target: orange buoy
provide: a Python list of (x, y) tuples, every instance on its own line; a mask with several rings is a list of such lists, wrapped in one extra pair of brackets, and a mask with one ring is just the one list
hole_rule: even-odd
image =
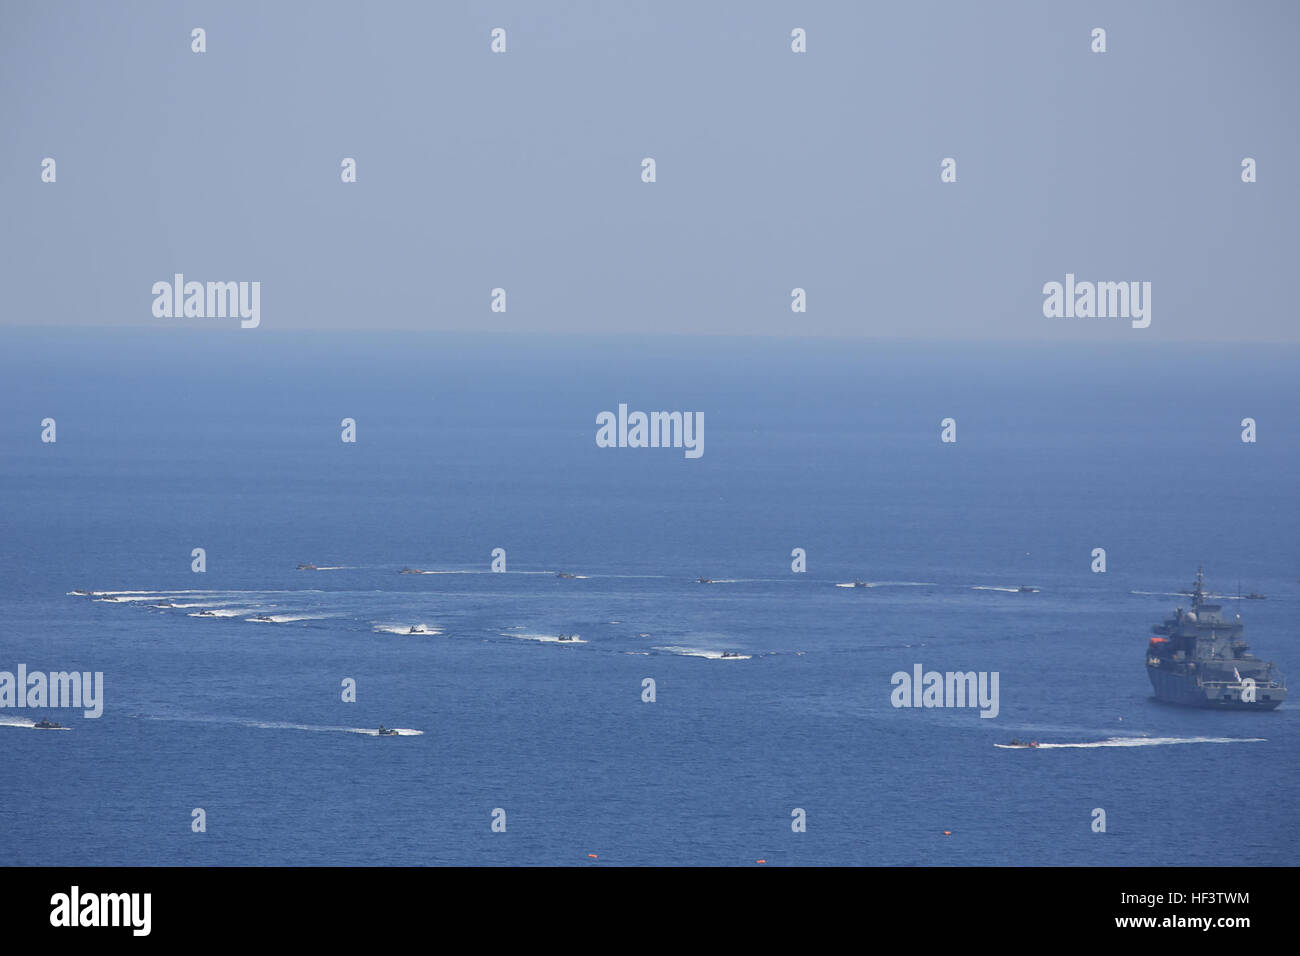
[(951, 831), (949, 831), (945, 830), (944, 832), (943, 830), (944, 835), (951, 835)]
[(588, 857), (592, 859), (596, 859), (599, 857), (595, 854), (589, 852)]
[(765, 864), (767, 861), (764, 859), (755, 860), (757, 864)]

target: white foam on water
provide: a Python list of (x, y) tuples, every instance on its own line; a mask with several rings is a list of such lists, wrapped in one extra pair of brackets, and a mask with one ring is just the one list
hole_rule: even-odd
[[(869, 588), (880, 587), (938, 587), (938, 583), (930, 582), (896, 581), (872, 581), (870, 582), (862, 582), (864, 586)], [(836, 587), (851, 588), (858, 586), (854, 581), (847, 583), (839, 583), (835, 585)]]
[[(362, 735), (379, 736), (378, 728), (367, 728), (336, 726), (310, 725), (287, 722), (269, 721), (234, 721), (245, 726), (260, 729), (285, 730), (295, 730), (311, 732), (327, 732), (350, 733)], [(410, 736), (423, 735), (423, 731), (406, 728), (386, 728), (398, 731), (397, 736)]]
[(561, 642), (558, 635), (554, 635), (531, 633), (502, 633), (503, 636), (548, 643), (569, 644), (583, 644), (588, 642), (580, 638), (578, 634), (570, 635), (568, 639)]
[[(385, 728), (395, 730), (397, 736), (414, 736), (423, 735), (424, 731), (402, 728)], [(341, 728), (353, 733), (372, 736), (380, 736), (377, 729), (357, 728)]]
[[(197, 594), (230, 593), (221, 591), (214, 591), (203, 589), (182, 589), (178, 590), (161, 591), (153, 590), (96, 590), (88, 592), (93, 596), (132, 595)], [(67, 592), (70, 594), (75, 592)]]
[(1020, 593), (1019, 587), (985, 586), (971, 586), (971, 589), (980, 590), (985, 590), (1014, 593)]
[(714, 650), (676, 646), (654, 647), (654, 650), (685, 656), (691, 656), (714, 660), (750, 660), (753, 655), (744, 655), (724, 657), (723, 652)]
[[(24, 729), (34, 729), (36, 721), (31, 719), (11, 717), (0, 717), (0, 726), (6, 726)], [(48, 730), (70, 730), (73, 728), (66, 726), (62, 726), (57, 728), (44, 728)]]
[(135, 602), (169, 600), (192, 597), (223, 598), (227, 600), (237, 599), (241, 595), (275, 593), (280, 592), (246, 591), (214, 590), (193, 590), (109, 591), (93, 591), (88, 593), (92, 598), (109, 603), (128, 603)]
[(555, 571), (494, 571), (489, 568), (434, 568), (413, 567), (399, 574), (416, 575), (490, 575), (501, 574), (524, 575), (549, 575), (554, 579)]
[(242, 616), (261, 613), (263, 609), (256, 607), (251, 608), (241, 608), (237, 609), (223, 608), (211, 609), (208, 611), (193, 612), (187, 615), (191, 617), (226, 618), (242, 617)]
[[(435, 626), (413, 622), (409, 624), (374, 624), (373, 631), (379, 633), (387, 633), (405, 636), (435, 636), (445, 633)], [(413, 634), (409, 632), (412, 626), (425, 629)]]
[[(377, 728), (365, 728), (337, 726), (309, 725), (289, 722), (269, 721), (250, 721), (249, 720), (217, 720), (213, 722), (232, 722), (258, 729), (287, 730), (296, 730), (310, 732), (323, 732), (350, 733), (362, 735), (379, 736)], [(387, 728), (397, 730), (399, 736), (412, 736), (423, 735), (423, 731), (406, 728)]]
[(1253, 742), (1265, 742), (1266, 738), (1192, 737), (1188, 738), (1168, 737), (1114, 737), (1101, 741), (1066, 743), (1038, 743), (1037, 748), (1024, 748), (1006, 744), (995, 744), (994, 746), (1003, 749), (1091, 749), (1100, 748), (1160, 746), (1169, 745), (1211, 743), (1219, 744)]
[(272, 614), (262, 613), (245, 619), (246, 622), (257, 623), (291, 623), (295, 622), (328, 619), (338, 617), (338, 614), (306, 614), (293, 612)]
[(408, 569), (399, 572), (403, 574), (434, 575), (451, 574), (474, 574), (495, 573), (478, 569), (472, 570), (437, 570), (415, 569)]
[(158, 598), (185, 595), (215, 597), (228, 596), (239, 596), (275, 594), (326, 593), (318, 589), (168, 589), (166, 590), (94, 591), (87, 592), (94, 597), (122, 597), (142, 595), (148, 597)]
[[(230, 724), (254, 729), (289, 730), (324, 733), (350, 733), (362, 735), (378, 736), (378, 728), (316, 725), (311, 725), (291, 722), (250, 720), (236, 717), (224, 717), (193, 715), (141, 715), (131, 714), (135, 718), (149, 720), (212, 724)], [(390, 728), (396, 730), (398, 736), (414, 736), (423, 735), (424, 731), (410, 728)]]

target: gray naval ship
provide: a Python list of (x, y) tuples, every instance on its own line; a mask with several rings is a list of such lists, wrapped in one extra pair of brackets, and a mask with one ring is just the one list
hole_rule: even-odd
[(1149, 639), (1146, 665), (1157, 700), (1185, 706), (1209, 708), (1269, 710), (1279, 706), (1286, 696), (1285, 682), (1274, 663), (1261, 660), (1250, 653), (1243, 639), (1244, 629), (1238, 613), (1231, 622), (1223, 618), (1221, 606), (1207, 601), (1202, 570), (1198, 568), (1190, 610), (1176, 609), (1174, 615), (1152, 629), (1156, 636)]

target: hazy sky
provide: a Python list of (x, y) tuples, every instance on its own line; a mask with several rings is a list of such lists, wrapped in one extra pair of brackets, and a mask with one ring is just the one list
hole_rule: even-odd
[[(195, 281), (261, 281), (261, 328), (397, 328), (1015, 339), (1300, 341), (1293, 290), (1300, 253), (1299, 3), (830, 2), (86, 3), (5, 0), (0, 6), (0, 195), (4, 325), (224, 326), (243, 336), (236, 319), (154, 319), (151, 285), (178, 272)], [(1081, 279), (1152, 282), (1152, 325), (1139, 331), (1122, 319), (1044, 318), (1042, 285), (1070, 272)], [(342, 158), (357, 159), (358, 183), (340, 182)], [(492, 28), (507, 30), (507, 53), (489, 52)], [(492, 288), (507, 289), (507, 313), (489, 311)], [(808, 312), (791, 313), (792, 288), (807, 289)], [(957, 159), (957, 183), (939, 182), (944, 157)], [(1106, 28), (1107, 53), (1090, 52), (1092, 28)], [(207, 53), (191, 53), (191, 28), (206, 29)], [(807, 53), (791, 53), (792, 28), (807, 30)], [(1241, 182), (1242, 158), (1257, 160), (1258, 182)], [(41, 182), (42, 158), (57, 160), (57, 183)], [(642, 158), (657, 160), (657, 183), (641, 182)]]

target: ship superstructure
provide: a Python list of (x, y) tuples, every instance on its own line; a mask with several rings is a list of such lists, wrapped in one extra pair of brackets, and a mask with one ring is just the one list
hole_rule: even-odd
[(1193, 707), (1266, 710), (1276, 708), (1286, 697), (1285, 681), (1273, 662), (1264, 661), (1249, 653), (1239, 613), (1231, 621), (1224, 618), (1221, 605), (1211, 603), (1204, 587), (1203, 570), (1199, 569), (1192, 589), (1190, 609), (1176, 608), (1174, 615), (1152, 629), (1155, 634), (1148, 642), (1146, 666), (1157, 700)]

